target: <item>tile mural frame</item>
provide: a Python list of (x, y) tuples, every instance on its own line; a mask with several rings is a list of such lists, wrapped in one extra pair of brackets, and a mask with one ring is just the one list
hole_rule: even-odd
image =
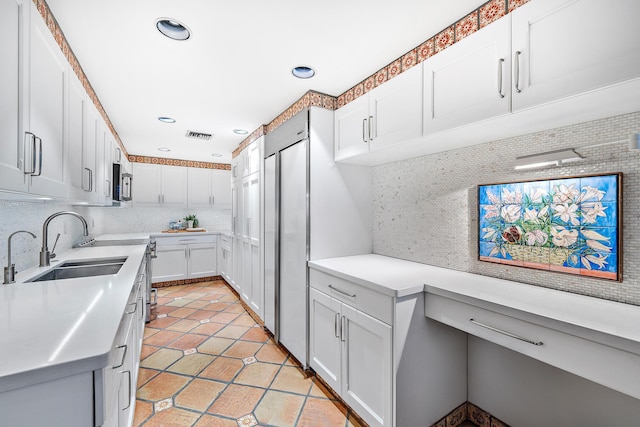
[(478, 237), (478, 260), (500, 264), (622, 282), (622, 172), (562, 177), (477, 185)]

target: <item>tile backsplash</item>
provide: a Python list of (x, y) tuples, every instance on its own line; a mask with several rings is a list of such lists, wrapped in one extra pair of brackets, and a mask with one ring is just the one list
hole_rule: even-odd
[[(628, 138), (631, 134), (640, 133), (640, 112), (628, 114), (534, 133), (375, 167), (373, 171), (374, 213), (373, 248), (376, 253), (457, 270), (464, 271), (633, 304), (640, 305), (640, 150), (629, 150)], [(485, 184), (617, 172), (623, 172), (622, 208), (622, 283), (480, 262), (478, 258), (478, 241), (477, 184)], [(577, 163), (526, 171), (516, 171), (510, 166), (516, 157), (554, 150), (572, 147), (585, 159)]]
[[(143, 208), (132, 207), (126, 208), (84, 207), (52, 202), (32, 201), (14, 201), (0, 200), (0, 262), (4, 268), (7, 264), (7, 240), (10, 234), (18, 230), (26, 230), (36, 234), (36, 240), (24, 232), (12, 238), (12, 261), (16, 266), (17, 272), (38, 265), (42, 239), (42, 227), (45, 219), (53, 213), (61, 211), (74, 211), (80, 214), (87, 220), (91, 237), (107, 233), (150, 232), (159, 232), (167, 228), (170, 220), (179, 220), (190, 214), (195, 214), (199, 220), (199, 225), (209, 230), (228, 231), (231, 227), (231, 209)], [(57, 234), (61, 234), (55, 251), (60, 253), (87, 239), (83, 236), (81, 223), (78, 219), (70, 216), (60, 216), (51, 221), (49, 227), (48, 246), (51, 251)]]

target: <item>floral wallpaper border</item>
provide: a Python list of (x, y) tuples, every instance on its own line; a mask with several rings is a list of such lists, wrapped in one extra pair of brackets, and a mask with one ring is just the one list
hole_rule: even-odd
[(231, 170), (231, 164), (216, 163), (193, 161), (189, 160), (171, 159), (146, 156), (129, 155), (128, 160), (133, 163), (141, 163), (156, 164), (174, 166), (188, 167), (208, 169)]

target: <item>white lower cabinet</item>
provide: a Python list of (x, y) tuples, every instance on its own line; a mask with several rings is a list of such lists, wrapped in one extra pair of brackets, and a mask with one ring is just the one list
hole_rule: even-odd
[[(344, 279), (340, 269), (348, 270), (346, 257), (309, 262), (309, 352), (310, 366), (334, 391), (372, 427), (410, 427), (433, 424), (466, 401), (466, 335), (424, 317), (424, 300), (422, 288), (399, 295), (395, 288), (380, 286), (376, 289), (365, 285), (366, 281), (354, 275), (353, 281)], [(336, 270), (316, 269), (318, 264), (337, 266)], [(399, 270), (414, 263), (397, 262)], [(365, 267), (367, 271), (375, 270), (374, 265)]]
[(193, 237), (171, 236), (155, 237), (157, 257), (152, 260), (153, 283), (213, 276), (218, 275), (217, 262), (217, 235), (202, 235)]
[(311, 288), (310, 322), (311, 326), (310, 343), (311, 365), (345, 400), (350, 406), (372, 426), (384, 426), (391, 425), (392, 403), (391, 395), (392, 365), (392, 327), (374, 318), (315, 289)]
[(220, 276), (221, 275), (230, 285), (232, 281), (231, 277), (232, 275), (233, 263), (232, 242), (231, 237), (225, 236), (221, 236), (220, 240), (219, 267)]

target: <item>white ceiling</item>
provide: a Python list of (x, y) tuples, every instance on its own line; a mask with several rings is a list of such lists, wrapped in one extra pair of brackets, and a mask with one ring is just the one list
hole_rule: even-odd
[[(227, 0), (46, 0), (129, 153), (150, 156), (230, 163), (232, 150), (246, 137), (233, 134), (233, 129), (245, 129), (250, 132), (269, 122), (310, 89), (336, 96), (483, 4), (485, 0)], [(155, 20), (161, 17), (172, 18), (185, 24), (192, 32), (191, 39), (182, 42), (168, 39), (155, 29)], [(298, 80), (289, 72), (296, 65), (312, 66), (318, 73), (311, 80)], [(184, 138), (188, 130), (215, 134), (210, 141)], [(176, 124), (165, 124), (156, 120), (160, 115), (177, 119)], [(171, 148), (169, 153), (158, 152), (158, 147)], [(218, 152), (222, 157), (211, 157)]]

